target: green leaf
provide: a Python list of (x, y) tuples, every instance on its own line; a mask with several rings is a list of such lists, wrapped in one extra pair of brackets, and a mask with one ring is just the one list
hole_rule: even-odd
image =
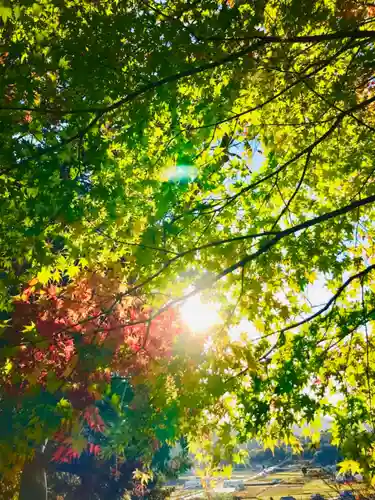
[(66, 56), (64, 56), (60, 58), (59, 63), (59, 67), (66, 70), (67, 69), (69, 68), (69, 63), (67, 59), (66, 60)]
[(0, 5), (0, 16), (5, 24), (6, 24), (8, 19), (12, 17), (12, 9), (3, 5)]
[(39, 15), (42, 11), (43, 10), (41, 5), (38, 3), (33, 3), (32, 8), (32, 10), (35, 15)]
[(71, 404), (67, 399), (63, 398), (61, 398), (57, 405), (57, 408), (62, 409), (69, 409), (71, 408)]
[(47, 375), (47, 390), (49, 393), (54, 394), (62, 385), (61, 380), (57, 378), (56, 374), (54, 372), (50, 371)]
[(15, 5), (13, 9), (14, 16), (17, 21), (20, 17), (21, 13), (21, 7), (19, 5)]

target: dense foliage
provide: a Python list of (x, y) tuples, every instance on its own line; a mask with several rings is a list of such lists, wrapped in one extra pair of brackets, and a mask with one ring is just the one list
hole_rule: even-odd
[[(169, 375), (164, 362), (170, 362), (173, 355), (171, 333), (176, 338), (180, 328), (172, 309), (166, 311), (147, 327), (145, 319), (150, 314), (140, 298), (134, 297), (130, 300), (112, 301), (119, 284), (112, 271), (81, 274), (75, 282), (60, 288), (53, 286), (42, 288), (35, 278), (15, 301), (12, 318), (4, 323), (2, 338), (2, 355), (6, 360), (2, 371), (1, 458), (3, 474), (12, 478), (25, 459), (34, 455), (36, 449), (43, 447), (44, 467), (51, 460), (57, 463), (67, 463), (78, 458), (82, 452), (93, 460), (100, 453), (109, 456), (125, 457), (137, 464), (151, 460), (152, 454), (166, 439), (174, 437), (175, 426), (166, 433), (163, 429), (171, 407), (166, 400), (161, 409), (149, 401), (155, 376), (167, 397), (166, 379)], [(113, 373), (119, 381), (113, 383)], [(95, 437), (86, 434), (88, 428)], [(181, 368), (184, 362), (180, 355)], [(46, 438), (51, 442), (45, 446)]]
[[(110, 374), (121, 373), (135, 388), (145, 386), (152, 403), (151, 422), (161, 407), (168, 416), (171, 442), (183, 434), (201, 435), (200, 443), (219, 463), (233, 454), (237, 441), (257, 436), (271, 448), (281, 441), (297, 450), (300, 446), (292, 426), (305, 424), (314, 441), (318, 439), (319, 416), (334, 416), (333, 437), (351, 459), (358, 460), (369, 478), (374, 475), (374, 351), (373, 322), (375, 318), (374, 255), (375, 7), (366, 0), (205, 0), (200, 2), (128, 0), (24, 0), (1, 3), (0, 110), (1, 169), (0, 242), (2, 333), (1, 418), (13, 425), (13, 437), (2, 435), (2, 462), (16, 470), (48, 437), (50, 441), (66, 419), (71, 427), (107, 392)], [(178, 322), (177, 307), (198, 294), (221, 305), (222, 324), (208, 339), (192, 340)], [(243, 336), (232, 337), (234, 325)]]
[[(161, 435), (161, 428), (157, 424), (152, 405), (144, 392), (141, 405), (138, 390), (138, 406), (134, 406), (134, 393), (129, 383), (121, 378), (114, 378), (111, 384), (112, 392), (97, 404), (106, 430), (104, 434), (86, 423), (81, 433), (89, 444), (88, 448), (71, 460), (66, 457), (61, 446), (55, 449), (54, 460), (48, 467), (48, 487), (53, 494), (62, 496), (67, 499), (79, 498), (122, 499), (125, 493), (132, 491), (135, 497), (166, 498), (161, 488), (165, 480), (173, 478), (190, 467), (186, 443), (182, 441), (173, 450), (166, 442), (167, 434)], [(148, 471), (144, 471), (146, 456), (148, 461)], [(117, 396), (122, 410), (118, 412)], [(150, 439), (154, 436), (159, 439)]]

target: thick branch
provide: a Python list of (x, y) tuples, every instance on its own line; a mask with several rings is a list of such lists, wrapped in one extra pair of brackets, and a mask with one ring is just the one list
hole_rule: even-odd
[[(69, 138), (62, 140), (58, 144), (37, 152), (36, 157), (40, 157), (45, 155), (73, 142), (78, 139), (82, 140), (89, 130), (95, 126), (105, 114), (116, 110), (140, 96), (148, 92), (156, 89), (166, 84), (179, 81), (179, 80), (234, 62), (249, 53), (265, 45), (268, 42), (264, 40), (257, 40), (257, 43), (248, 45), (244, 48), (216, 61), (209, 62), (197, 67), (190, 68), (183, 71), (166, 77), (154, 82), (151, 82), (128, 94), (111, 105), (103, 109), (95, 111), (95, 116), (85, 127)], [(330, 58), (308, 75), (303, 76), (269, 99), (264, 103), (244, 112), (230, 117), (230, 121), (238, 117), (260, 108), (271, 102), (293, 87), (299, 82), (316, 74), (329, 64), (329, 63), (342, 52), (346, 52), (347, 48), (345, 45)], [(227, 119), (208, 126), (212, 126), (229, 121)], [(35, 156), (24, 160), (28, 161)]]
[(244, 48), (216, 61), (209, 62), (200, 66), (187, 69), (153, 82), (151, 82), (128, 94), (111, 105), (97, 112), (94, 118), (82, 129), (74, 135), (47, 149), (37, 152), (39, 157), (59, 149), (59, 148), (85, 136), (88, 131), (107, 113), (117, 110), (125, 104), (131, 102), (140, 96), (148, 92), (156, 89), (166, 84), (178, 81), (184, 78), (190, 77), (208, 70), (217, 68), (224, 65), (234, 62), (242, 57), (247, 55), (250, 51), (256, 49), (264, 44), (261, 40), (254, 45), (249, 45)]
[[(304, 68), (303, 74), (301, 75), (291, 83), (272, 96), (261, 103), (239, 113), (234, 114), (228, 118), (222, 119), (216, 122), (200, 126), (193, 127), (189, 130), (198, 130), (213, 127), (236, 119), (250, 113), (261, 109), (272, 102), (277, 99), (300, 83), (303, 83), (320, 72), (339, 56), (347, 51), (349, 49), (354, 47), (351, 43), (345, 45), (338, 50), (329, 58), (323, 61), (319, 61), (318, 65), (314, 64), (311, 64)], [(312, 66), (316, 66), (310, 73), (306, 74), (306, 73)]]
[[(275, 235), (275, 237), (261, 245), (259, 249), (255, 252), (246, 256), (239, 261), (228, 267), (214, 277), (203, 284), (197, 284), (193, 290), (187, 294), (170, 301), (164, 306), (146, 318), (137, 321), (124, 323), (113, 328), (123, 327), (124, 328), (147, 323), (149, 332), (151, 321), (167, 310), (208, 288), (221, 279), (237, 269), (243, 269), (247, 263), (253, 261), (259, 256), (264, 254), (281, 240), (285, 237), (334, 218), (338, 216), (343, 215), (361, 206), (367, 205), (375, 202), (375, 194), (364, 199), (355, 201), (348, 205), (336, 210), (308, 220), (302, 223), (277, 233), (267, 232), (232, 238), (232, 242), (240, 239), (253, 238), (267, 235), (268, 234)], [(193, 253), (203, 248), (229, 242), (229, 240), (222, 240), (216, 242), (185, 251), (166, 262), (163, 268), (162, 268), (141, 283), (118, 295), (113, 304), (107, 311), (100, 313), (92, 319), (108, 314), (122, 297), (131, 295), (150, 283), (159, 276), (174, 262), (183, 256), (189, 253)], [(369, 272), (375, 265), (364, 271), (362, 277)], [(360, 276), (356, 275), (350, 279), (349, 283)], [(312, 316), (314, 317), (319, 314), (319, 311)], [(291, 325), (288, 329), (299, 325)], [(146, 333), (146, 343), (147, 339), (149, 333)], [(85, 320), (77, 324), (87, 322)], [(112, 330), (107, 328), (106, 331)]]
[(260, 40), (266, 43), (315, 43), (325, 41), (338, 40), (350, 38), (351, 39), (362, 39), (364, 38), (375, 39), (375, 31), (369, 30), (365, 30), (361, 31), (357, 30), (353, 31), (346, 31), (342, 30), (336, 32), (317, 35), (305, 35), (284, 37), (260, 34), (231, 37), (205, 37), (197, 34), (193, 29), (194, 27), (185, 24), (180, 18), (180, 16), (175, 17), (162, 11), (161, 9), (143, 0), (141, 0), (144, 5), (166, 19), (173, 22), (177, 22), (195, 38), (200, 41), (239, 41)]

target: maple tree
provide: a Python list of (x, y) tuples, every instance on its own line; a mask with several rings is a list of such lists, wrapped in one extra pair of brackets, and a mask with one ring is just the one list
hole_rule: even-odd
[[(150, 406), (147, 419), (143, 401), (150, 392), (144, 382), (157, 376), (161, 382), (165, 369), (162, 364), (171, 358), (174, 339), (182, 329), (174, 312), (170, 310), (159, 316), (148, 326), (146, 320), (151, 314), (140, 297), (113, 299), (120, 284), (111, 271), (101, 273), (83, 272), (76, 280), (63, 287), (42, 287), (35, 278), (16, 300), (12, 317), (3, 324), (1, 360), (3, 365), (1, 382), (2, 394), (2, 410), (1, 461), (5, 475), (13, 477), (17, 468), (22, 468), (26, 459), (21, 480), (21, 499), (32, 494), (42, 496), (40, 489), (47, 491), (42, 472), (50, 460), (57, 463), (68, 463), (78, 458), (83, 451), (94, 457), (102, 452), (104, 447), (84, 436), (83, 426), (100, 435), (105, 433), (105, 442), (110, 454), (120, 453), (129, 438), (136, 439), (135, 421), (141, 422), (143, 439), (141, 450), (138, 449), (137, 461), (145, 460), (152, 441), (157, 439), (158, 426), (163, 424), (163, 418), (152, 414), (161, 410)], [(104, 405), (103, 397), (123, 417), (113, 431), (105, 424), (100, 407)], [(129, 388), (124, 387), (121, 392), (113, 390), (113, 374), (129, 380)], [(126, 419), (122, 411), (125, 403), (139, 416)], [(127, 439), (124, 429), (131, 424), (133, 433)], [(124, 398), (134, 385), (133, 396)], [(140, 406), (144, 414), (140, 417)]]
[[(319, 415), (334, 416), (333, 436), (353, 460), (358, 460), (369, 479), (374, 475), (373, 424), (374, 216), (374, 10), (371, 2), (357, 0), (217, 1), (190, 2), (41, 0), (36, 2), (1, 3), (0, 111), (1, 119), (0, 291), (3, 320), (12, 315), (14, 325), (4, 329), (3, 390), (26, 391), (22, 399), (25, 408), (38, 407), (34, 395), (27, 403), (32, 386), (45, 396), (65, 384), (75, 410), (73, 384), (79, 384), (86, 398), (92, 398), (91, 385), (98, 384), (98, 398), (111, 371), (120, 369), (128, 376), (150, 365), (145, 349), (134, 352), (150, 330), (159, 328), (162, 317), (197, 293), (222, 305), (223, 324), (201, 352), (199, 366), (188, 370), (168, 356), (169, 346), (150, 344), (151, 354), (171, 361), (153, 392), (162, 407), (170, 398), (178, 409), (181, 432), (209, 436), (213, 429), (225, 453), (233, 453), (236, 441), (258, 436), (271, 448), (280, 441), (299, 448), (292, 426), (306, 423), (316, 441)], [(91, 269), (94, 277), (104, 269), (114, 269), (116, 286), (112, 287), (101, 315), (96, 297), (79, 307), (53, 298), (52, 283), (81, 300), (89, 285), (81, 269)], [(119, 336), (134, 306), (141, 319), (119, 346)], [(229, 328), (245, 320), (249, 321), (243, 336), (233, 342)], [(27, 336), (42, 342), (47, 335), (48, 348), (32, 348)], [(191, 343), (182, 334), (175, 347), (181, 354)], [(21, 447), (29, 421), (26, 416), (18, 434)], [(315, 286), (323, 304), (309, 300)], [(148, 303), (148, 316), (139, 309), (142, 299)], [(166, 340), (177, 336), (170, 329)], [(61, 331), (68, 320), (69, 332)]]

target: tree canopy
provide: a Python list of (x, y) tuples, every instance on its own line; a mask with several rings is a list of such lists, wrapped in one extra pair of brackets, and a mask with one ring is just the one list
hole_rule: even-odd
[[(292, 426), (301, 425), (316, 441), (320, 416), (334, 416), (332, 435), (350, 458), (359, 461), (369, 479), (374, 475), (374, 347), (373, 324), (375, 317), (374, 252), (375, 6), (366, 0), (207, 0), (201, 1), (25, 0), (0, 4), (0, 135), (2, 147), (0, 153), (0, 302), (3, 325), (1, 341), (1, 418), (12, 422), (15, 436), (1, 435), (5, 456), (17, 445), (20, 466), (45, 439), (52, 440), (67, 421), (75, 425), (105, 397), (110, 377), (118, 373), (140, 392), (146, 386), (152, 409), (150, 439), (167, 424), (156, 420), (161, 407), (172, 423), (171, 442), (186, 434), (190, 437), (216, 435), (213, 455), (218, 463), (234, 452), (236, 442), (258, 436), (271, 449), (280, 442), (300, 448)], [(222, 324), (194, 340), (179, 316), (179, 306), (197, 296), (220, 305)]]

